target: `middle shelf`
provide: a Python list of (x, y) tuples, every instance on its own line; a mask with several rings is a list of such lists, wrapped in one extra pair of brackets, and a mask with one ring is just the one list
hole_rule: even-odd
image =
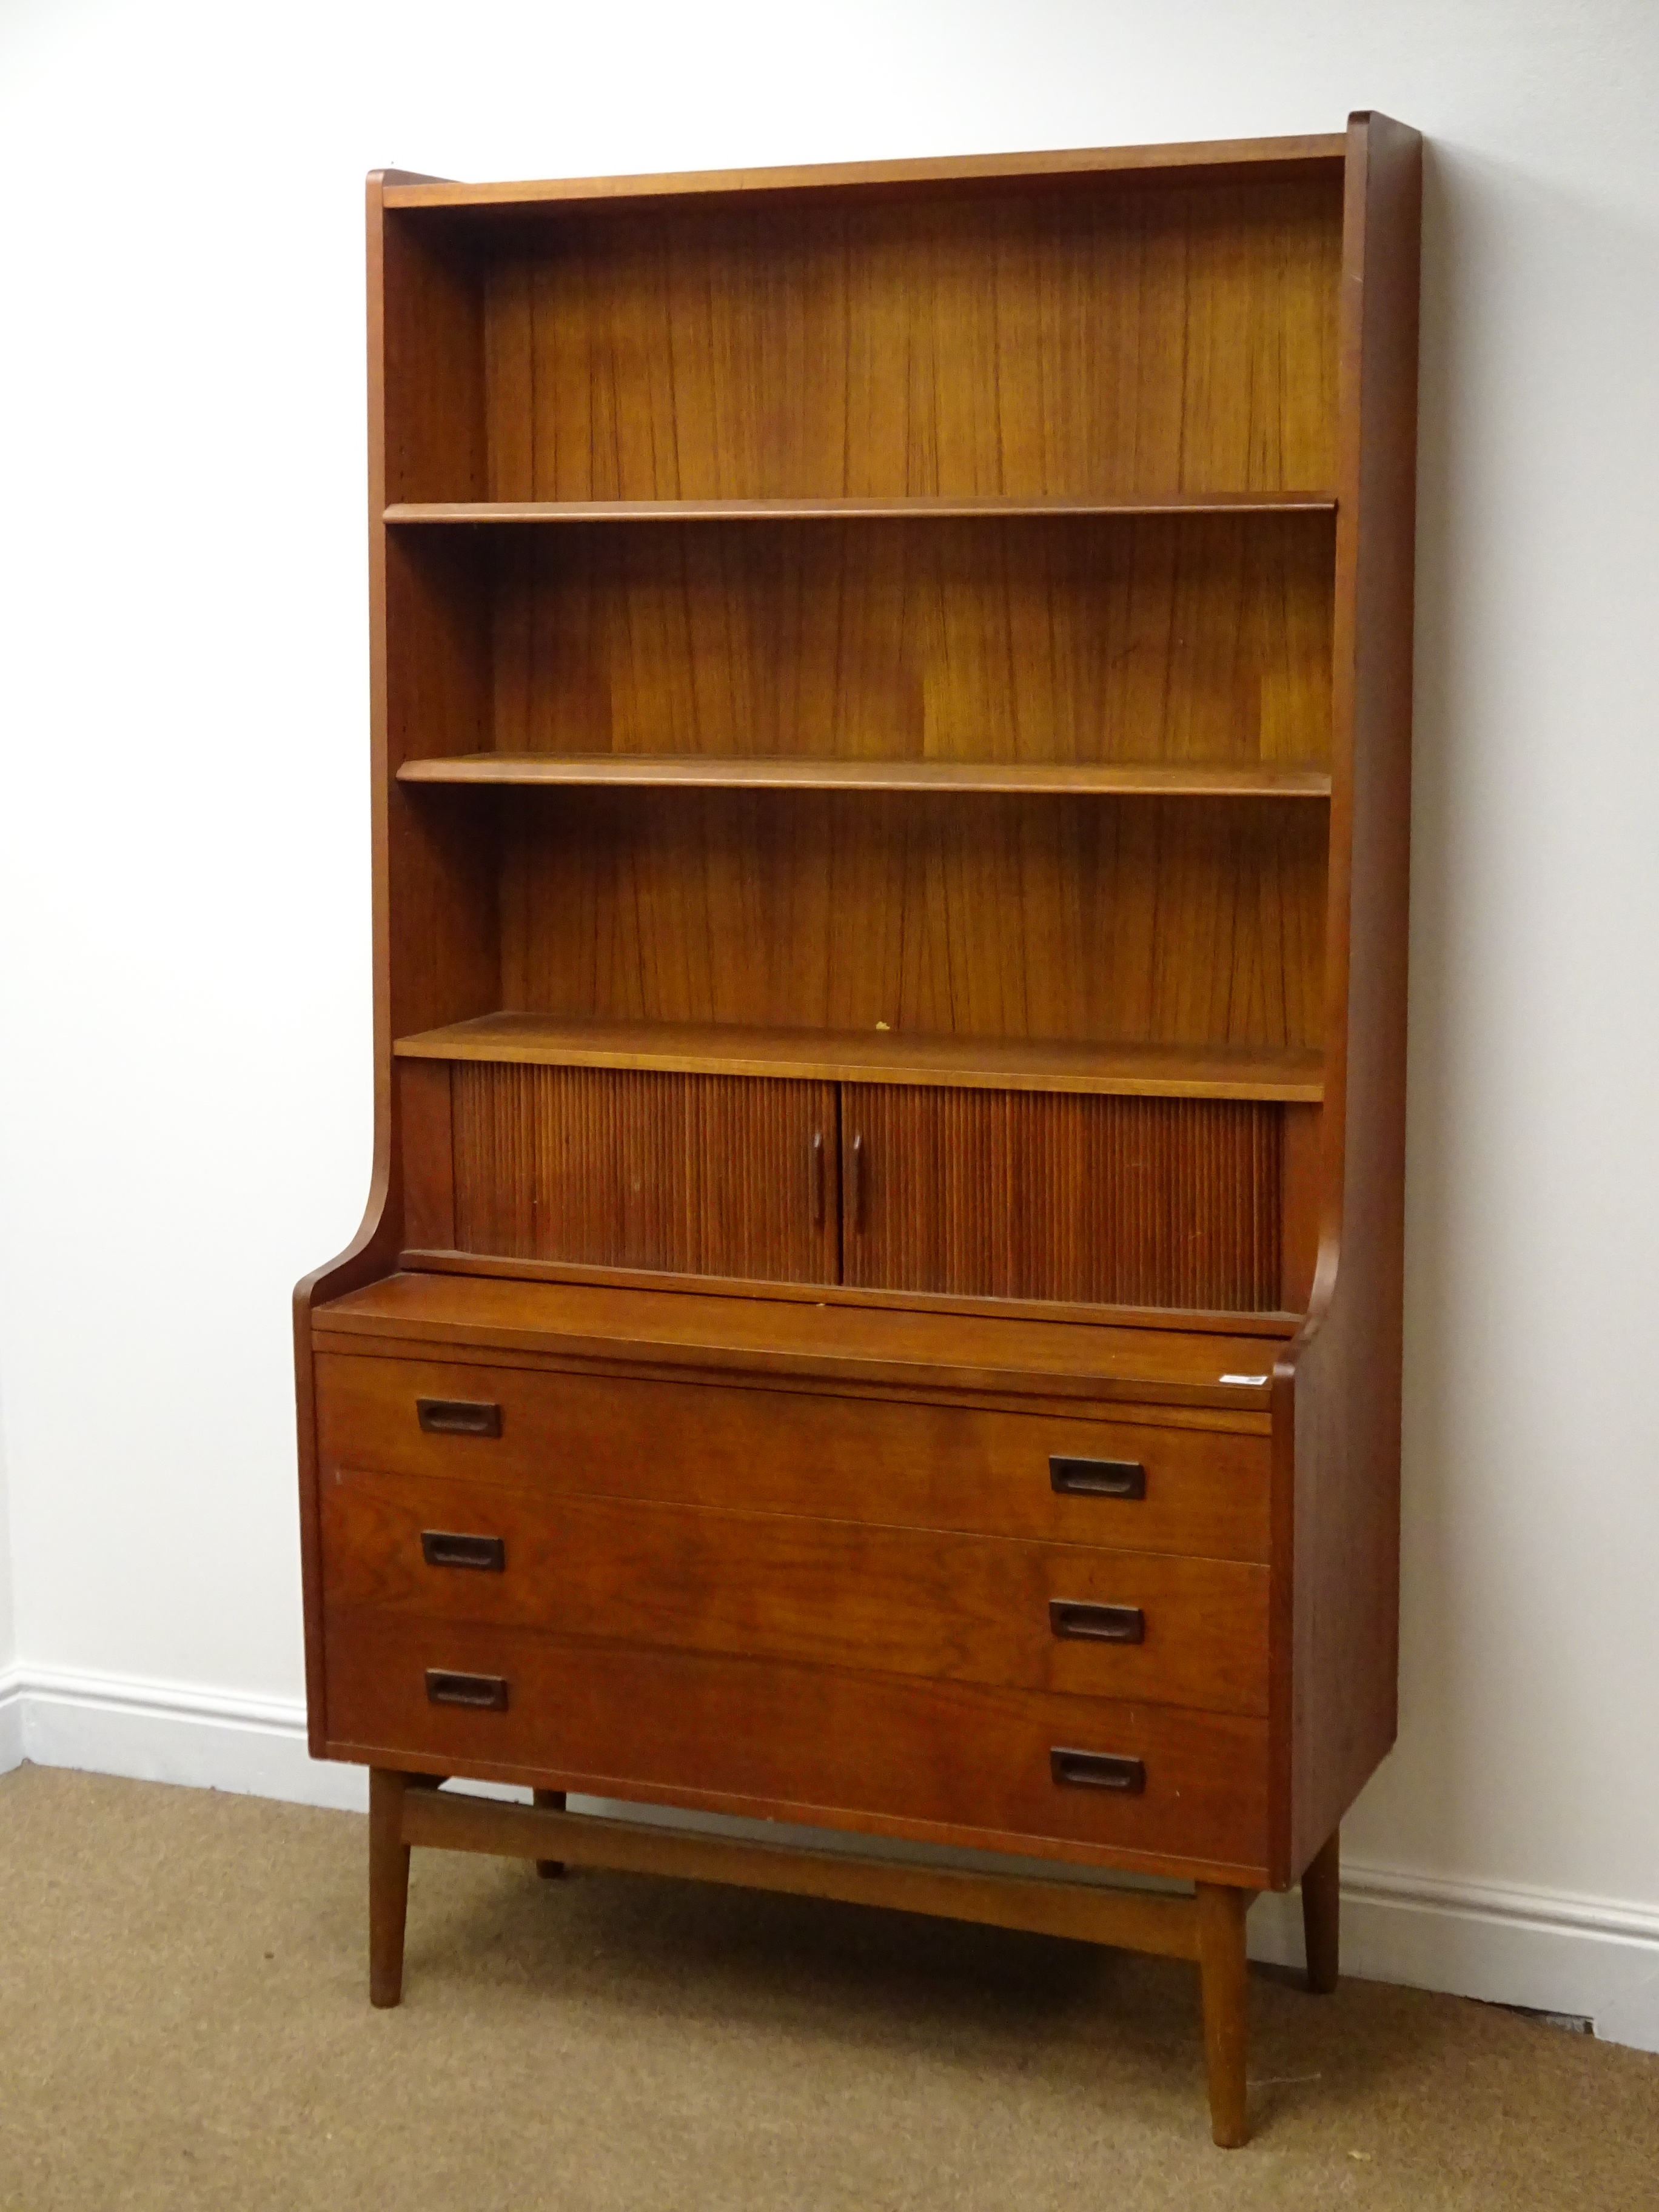
[(975, 792), (1005, 794), (1206, 796), (1328, 799), (1331, 775), (1322, 768), (1296, 763), (1202, 763), (866, 758), (785, 756), (480, 751), (404, 761), (397, 772), (401, 782), (447, 785), (690, 787), (751, 789), (828, 789), (864, 792)]
[(1319, 1102), (1324, 1091), (1322, 1055), (1301, 1048), (1104, 1042), (886, 1030), (850, 1030), (697, 1023), (610, 1022), (501, 1011), (400, 1038), (393, 1044), (396, 1055), (413, 1059), (604, 1067), (852, 1082), (1123, 1095)]

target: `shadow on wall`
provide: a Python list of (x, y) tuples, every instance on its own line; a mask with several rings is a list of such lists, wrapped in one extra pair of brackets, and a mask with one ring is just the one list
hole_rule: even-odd
[[(1622, 442), (1637, 419), (1634, 379), (1659, 353), (1659, 234), (1611, 203), (1597, 204), (1443, 140), (1426, 148), (1420, 366), (1400, 1741), (1344, 1831), (1349, 1864), (1544, 1886), (1586, 1863), (1587, 1837), (1622, 1803), (1608, 1741), (1659, 1730), (1607, 1693), (1642, 1652), (1629, 1516), (1644, 1464), (1644, 1361), (1608, 1367), (1607, 1331), (1638, 1325), (1610, 1316), (1609, 1262), (1640, 1225), (1620, 1218), (1620, 1172), (1644, 1154), (1638, 1097), (1607, 1099), (1652, 1018), (1607, 1002), (1634, 972), (1628, 890), (1639, 873), (1628, 702), (1640, 694), (1621, 583), (1652, 570), (1646, 523), (1659, 490), (1659, 441)], [(1607, 1856), (1607, 1896), (1640, 1887), (1632, 1838)], [(1598, 1361), (1624, 1400), (1584, 1413), (1583, 1380)], [(1603, 1424), (1630, 1427), (1629, 1453), (1607, 1454)]]

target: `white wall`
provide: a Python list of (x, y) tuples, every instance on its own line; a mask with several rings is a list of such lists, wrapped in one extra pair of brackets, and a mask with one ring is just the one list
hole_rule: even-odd
[(294, 0), (283, 10), (12, 0), (0, 22), (0, 154), (9, 337), (0, 353), (7, 522), (0, 535), (0, 1317), (21, 1668), (39, 1695), (38, 1753), (304, 1789), (301, 1767), (238, 1769), (233, 1729), (135, 1753), (143, 1716), (210, 1713), (291, 1742), (301, 1678), (287, 1319), (289, 1286), (356, 1224), (369, 1149), (361, 176), (372, 163), (503, 177), (1324, 130), (1375, 104), (1427, 131), (1401, 1741), (1346, 1831), (1358, 1894), (1430, 1915), (1422, 1978), (1463, 1977), (1442, 1909), (1640, 1942), (1659, 1937), (1659, 1358), (1654, 1357), (1659, 1088), (1651, 954), (1659, 919), (1655, 362), (1659, 359), (1659, 9), (1632, 0), (1399, 0), (1385, 9), (1310, 0), (864, 4), (810, 11), (715, 0), (699, 9)]

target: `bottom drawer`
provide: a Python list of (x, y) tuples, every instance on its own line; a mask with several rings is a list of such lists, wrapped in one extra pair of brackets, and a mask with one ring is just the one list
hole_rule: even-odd
[[(581, 1790), (1104, 1863), (1178, 1862), (1262, 1878), (1267, 1858), (1267, 1727), (1254, 1719), (1090, 1698), (569, 1640), (545, 1633), (339, 1607), (325, 1626), (329, 1748), (385, 1765), (412, 1764)], [(441, 1692), (493, 1700), (473, 1705), (431, 1701), (428, 1670), (464, 1680), (435, 1685)], [(1054, 1761), (1055, 1751), (1087, 1754), (1084, 1761)]]

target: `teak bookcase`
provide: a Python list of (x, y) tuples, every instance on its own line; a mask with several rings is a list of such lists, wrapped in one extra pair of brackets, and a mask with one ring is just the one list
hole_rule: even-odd
[[(444, 1844), (798, 1890), (1146, 1948), (1200, 1962), (1215, 2139), (1244, 2140), (1244, 1914), (1255, 1892), (1302, 1881), (1313, 1986), (1335, 1978), (1338, 1822), (1395, 1734), (1403, 1097), (1419, 140), (1364, 114), (1340, 137), (833, 169), (473, 187), (386, 173), (368, 181), (376, 1124), (374, 1186), (357, 1241), (295, 1297), (312, 1747), (371, 1767), (371, 1995), (398, 2000), (410, 1844)], [(566, 1791), (1004, 1852), (1050, 1873), (790, 1847), (566, 1810)], [(533, 1806), (435, 1791), (451, 1776), (531, 1784)], [(1191, 1883), (1191, 1894), (1079, 1878), (1112, 1869)]]

